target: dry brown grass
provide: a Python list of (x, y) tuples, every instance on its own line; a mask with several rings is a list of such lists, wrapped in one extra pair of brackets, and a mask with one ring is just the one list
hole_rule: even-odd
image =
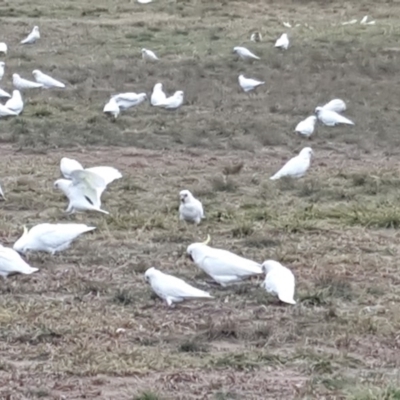
[[(0, 398), (183, 400), (192, 399), (399, 399), (399, 249), (398, 161), (399, 127), (397, 75), (399, 60), (398, 3), (349, 2), (335, 5), (320, 2), (160, 1), (146, 6), (124, 1), (17, 2), (0, 2), (2, 37), (10, 46), (2, 87), (7, 89), (13, 71), (27, 78), (36, 67), (68, 83), (68, 90), (28, 92), (23, 116), (0, 122), (0, 178), (8, 200), (0, 203), (1, 243), (11, 246), (21, 233), (22, 226), (48, 221), (80, 221), (97, 226), (98, 230), (79, 239), (70, 249), (58, 255), (30, 254), (26, 258), (41, 271), (33, 276), (15, 276), (0, 284)], [(209, 286), (205, 278), (185, 257), (186, 245), (205, 237), (210, 232), (214, 245), (260, 261), (273, 257), (291, 268), (296, 276), (298, 305), (288, 308), (265, 294), (256, 280), (226, 289)], [(110, 216), (87, 213), (66, 217), (62, 212), (66, 199), (52, 188), (62, 155), (76, 158), (86, 165), (114, 165), (125, 175), (104, 194), (104, 208), (110, 211)], [(100, 113), (110, 94), (122, 91), (148, 92), (160, 80), (168, 91), (185, 90), (186, 104), (177, 112), (166, 112), (144, 105), (124, 113), (114, 124)], [(143, 280), (143, 272), (153, 265), (213, 292), (216, 301), (185, 303), (169, 310), (153, 296)], [(343, 98), (350, 107), (346, 114), (356, 122), (355, 128), (319, 128), (310, 142), (294, 136), (292, 128), (318, 105), (335, 97)], [(303, 180), (272, 182), (267, 178), (304, 145), (312, 145), (316, 156), (309, 174)], [(198, 227), (182, 225), (177, 219), (178, 192), (189, 188), (205, 205), (207, 219)], [(284, 30), (281, 21), (308, 23), (315, 29), (295, 28), (291, 34), (293, 47), (283, 53), (275, 50), (271, 44)], [(238, 90), (237, 76), (242, 72), (267, 81), (266, 88), (249, 97)], [(234, 60), (231, 49), (243, 43), (262, 57), (262, 61), (248, 64)], [(366, 13), (377, 19), (377, 26), (331, 26)], [(17, 42), (38, 23), (43, 37), (34, 47), (20, 47)], [(152, 48), (161, 58), (161, 63), (148, 65), (140, 60), (140, 47)], [(249, 43), (250, 32), (258, 29), (265, 39), (260, 43)]]

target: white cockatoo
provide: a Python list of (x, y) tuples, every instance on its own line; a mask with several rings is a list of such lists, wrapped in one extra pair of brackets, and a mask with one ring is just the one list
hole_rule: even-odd
[(210, 240), (209, 235), (207, 239), (204, 243), (194, 243), (188, 246), (187, 253), (195, 264), (215, 281), (222, 286), (232, 283), (235, 283), (252, 276), (262, 274), (262, 269), (260, 264), (232, 253), (226, 250), (209, 247), (208, 244)]
[(9, 275), (18, 273), (23, 274), (31, 274), (39, 270), (38, 268), (34, 268), (28, 265), (15, 250), (0, 245), (0, 276), (5, 278)]
[[(95, 173), (101, 177), (104, 181), (107, 186), (109, 184), (114, 181), (121, 178), (122, 176), (121, 172), (116, 169), (117, 168), (106, 166), (99, 166), (97, 167), (86, 168), (85, 170)], [(82, 164), (75, 160), (65, 157), (63, 157), (60, 162), (60, 170), (65, 179), (72, 179), (72, 173), (77, 170), (84, 170)]]
[(145, 93), (140, 93), (138, 94), (133, 92), (129, 92), (127, 93), (122, 93), (112, 96), (116, 102), (119, 107), (120, 110), (125, 110), (138, 105), (145, 101), (147, 98), (147, 94)]
[(285, 50), (287, 50), (289, 46), (289, 39), (287, 34), (285, 33), (278, 38), (275, 44), (276, 49), (277, 48), (281, 48)]
[(314, 133), (316, 121), (317, 121), (317, 117), (313, 115), (311, 116), (310, 116), (298, 123), (295, 129), (295, 132), (303, 136), (308, 137), (309, 137)]
[(159, 106), (166, 109), (177, 109), (182, 106), (184, 99), (184, 92), (182, 91), (177, 91), (171, 96), (166, 98), (163, 103), (161, 103), (157, 106)]
[(357, 23), (358, 20), (356, 19), (352, 19), (352, 20), (344, 22), (343, 22), (340, 24), (344, 26), (347, 25), (351, 25)]
[(31, 32), (25, 39), (20, 42), (22, 44), (32, 44), (36, 42), (40, 37), (39, 27), (38, 26), (34, 26), (33, 30)]
[(263, 85), (266, 83), (263, 81), (259, 81), (254, 79), (248, 78), (246, 78), (242, 75), (241, 74), (238, 78), (238, 80), (239, 84), (244, 91), (247, 92), (254, 90), (257, 87), (261, 85)]
[(11, 98), (11, 95), (7, 92), (2, 89), (0, 89), (0, 98)]
[(0, 53), (4, 55), (6, 55), (8, 50), (8, 47), (6, 43), (2, 42), (0, 42)]
[(120, 113), (120, 109), (118, 104), (115, 98), (111, 97), (109, 101), (105, 105), (103, 109), (103, 113), (111, 115), (116, 119)]
[(337, 113), (341, 113), (345, 111), (346, 109), (346, 104), (343, 100), (339, 99), (334, 99), (327, 103), (323, 106), (321, 107), (325, 110), (328, 110), (333, 111)]
[(189, 190), (182, 190), (179, 194), (180, 198), (179, 215), (180, 220), (183, 220), (189, 222), (195, 223), (196, 225), (200, 223), (201, 219), (205, 218), (202, 204), (199, 200), (195, 198)]
[(13, 249), (18, 252), (24, 254), (28, 251), (41, 251), (53, 254), (67, 249), (74, 240), (80, 235), (86, 232), (96, 229), (95, 227), (88, 226), (84, 224), (57, 224), (43, 223), (33, 227), (28, 231), (25, 225), (23, 234), (14, 244)]
[(13, 116), (17, 116), (17, 113), (9, 109), (5, 106), (1, 104), (0, 105), (0, 118), (4, 117)]
[(317, 107), (315, 111), (318, 119), (320, 121), (325, 125), (328, 126), (334, 126), (340, 124), (354, 125), (354, 122), (343, 116), (334, 111), (328, 110), (321, 107)]
[(270, 178), (272, 180), (276, 180), (284, 177), (299, 178), (305, 175), (310, 166), (311, 161), (311, 157), (313, 154), (313, 150), (309, 147), (305, 147), (300, 151), (299, 155), (290, 159), (279, 171)]
[(0, 62), (0, 81), (3, 77), (5, 72), (5, 62)]
[(291, 26), (290, 22), (283, 22), (283, 25), (287, 28), (292, 28), (292, 24)]
[(154, 0), (137, 0), (138, 3), (143, 4), (148, 4), (152, 2)]
[(28, 79), (21, 78), (19, 74), (14, 73), (12, 76), (13, 80), (13, 84), (16, 89), (20, 90), (38, 88), (42, 88), (43, 84), (27, 80)]
[(190, 285), (181, 279), (164, 273), (151, 266), (145, 273), (145, 279), (150, 285), (155, 294), (165, 301), (169, 307), (174, 303), (181, 302), (185, 300), (206, 298), (208, 299), (213, 298), (209, 293), (194, 287)]
[(21, 94), (19, 90), (13, 90), (13, 94), (11, 98), (5, 103), (5, 107), (9, 108), (7, 109), (14, 111), (18, 116), (22, 112), (24, 107), (24, 103)]
[(280, 301), (290, 304), (296, 304), (296, 301), (294, 300), (295, 284), (295, 278), (293, 274), (289, 269), (278, 262), (273, 260), (266, 260), (262, 265), (263, 271), (266, 275), (265, 279), (262, 285), (268, 293), (278, 297)]
[(159, 60), (159, 59), (153, 51), (143, 48), (141, 50), (143, 60), (148, 61), (154, 62)]
[(59, 179), (54, 183), (54, 187), (62, 191), (69, 200), (69, 204), (66, 210), (67, 213), (71, 214), (77, 211), (97, 211), (106, 214), (110, 213), (101, 209), (101, 199), (100, 199), (102, 192), (106, 189), (106, 184), (103, 178), (97, 174), (93, 172), (85, 170), (75, 170), (70, 175), (72, 180), (64, 179)]
[(50, 76), (43, 73), (39, 70), (36, 69), (32, 71), (32, 75), (33, 75), (36, 82), (43, 85), (43, 88), (47, 89), (54, 88), (65, 88), (65, 84), (55, 79)]
[(153, 106), (157, 106), (161, 105), (166, 102), (165, 101), (167, 97), (163, 90), (163, 86), (162, 83), (156, 83), (154, 86), (150, 101), (151, 105)]
[(251, 52), (251, 51), (244, 47), (238, 46), (237, 46), (233, 48), (233, 53), (237, 54), (242, 60), (255, 59), (260, 60), (260, 57), (257, 56)]

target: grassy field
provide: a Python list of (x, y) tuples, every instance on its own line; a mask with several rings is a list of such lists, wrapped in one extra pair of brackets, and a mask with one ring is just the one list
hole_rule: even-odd
[[(399, 125), (400, 3), (392, 1), (382, 2), (263, 1), (157, 0), (145, 6), (132, 1), (0, 1), (0, 40), (9, 43), (5, 74), (0, 87), (10, 91), (12, 72), (31, 79), (31, 71), (37, 68), (68, 84), (67, 90), (31, 91), (24, 94), (25, 111), (20, 117), (0, 121), (0, 181), (8, 199), (0, 203), (0, 242), (10, 247), (22, 233), (22, 224), (77, 221), (95, 225), (97, 230), (80, 238), (66, 252), (53, 256), (42, 253), (27, 254), (28, 262), (41, 271), (31, 276), (13, 276), (0, 284), (0, 399), (27, 399), (210, 400), (303, 399), (400, 400), (400, 280)], [(185, 257), (188, 244), (204, 240), (209, 233), (214, 247), (224, 248), (260, 262), (272, 258), (291, 268), (297, 278), (297, 306), (284, 306), (266, 294), (255, 280), (225, 289), (209, 286), (204, 275)], [(124, 178), (113, 183), (103, 195), (103, 206), (111, 215), (91, 213), (65, 216), (66, 199), (52, 187), (59, 175), (59, 162), (62, 156), (74, 157), (86, 166), (111, 165), (122, 171)], [(121, 114), (114, 123), (101, 113), (111, 94), (125, 91), (150, 92), (155, 82), (163, 82), (165, 91), (185, 90), (185, 105), (175, 113), (152, 108), (147, 103)], [(170, 310), (152, 294), (142, 275), (152, 265), (213, 293), (216, 301), (183, 303)], [(316, 106), (338, 97), (348, 102), (347, 116), (357, 124), (353, 127), (326, 128), (320, 125), (311, 140), (304, 140), (292, 133), (297, 123), (312, 113)], [(273, 182), (267, 179), (304, 146), (311, 146), (316, 154), (308, 174), (302, 180)], [(178, 221), (179, 190), (189, 189), (204, 203), (207, 219), (199, 226), (186, 226)], [(240, 73), (266, 81), (266, 85), (250, 96), (241, 92), (236, 79)], [(243, 63), (231, 53), (235, 45), (244, 45), (261, 57), (261, 62)], [(18, 45), (34, 25), (39, 25), (42, 37), (34, 46)], [(286, 53), (273, 49), (274, 40), (287, 30), (293, 44)], [(153, 49), (162, 60), (156, 64), (145, 64), (141, 59), (140, 48)], [(340, 24), (367, 14), (378, 22), (374, 26)], [(248, 40), (253, 31), (261, 31), (264, 40), (255, 44)], [(292, 29), (283, 28), (283, 20), (302, 25)]]

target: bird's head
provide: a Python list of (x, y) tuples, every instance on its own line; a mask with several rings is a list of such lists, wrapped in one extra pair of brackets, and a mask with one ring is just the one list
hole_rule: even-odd
[(13, 79), (13, 81), (18, 80), (20, 79), (20, 75), (16, 73), (13, 73), (12, 77)]
[(163, 88), (163, 84), (161, 83), (156, 83), (153, 90), (162, 90)]
[(308, 147), (305, 147), (300, 151), (299, 156), (306, 158), (311, 158), (314, 154), (312, 148)]
[(150, 283), (152, 278), (157, 274), (158, 270), (156, 268), (152, 267), (148, 269), (147, 269), (144, 275), (145, 281), (148, 283)]
[(179, 194), (180, 199), (181, 203), (185, 203), (189, 202), (193, 199), (193, 195), (192, 194), (189, 190), (182, 190)]
[(26, 227), (27, 226), (23, 226), (23, 235), (17, 240), (13, 246), (13, 249), (18, 252), (22, 254), (23, 254), (27, 251), (26, 247), (28, 239), (28, 231)]
[(68, 190), (68, 189), (72, 182), (70, 180), (64, 179), (59, 179), (54, 182), (54, 188), (60, 190), (64, 193), (66, 194)]
[(36, 69), (32, 71), (32, 74), (35, 78), (41, 75), (41, 71)]
[(4, 68), (5, 66), (5, 62), (0, 62), (0, 68)]
[(33, 31), (35, 32), (39, 32), (39, 27), (38, 26), (34, 26)]
[(280, 266), (280, 263), (276, 261), (272, 260), (265, 260), (261, 266), (263, 273), (267, 275), (270, 272), (274, 269)]
[(323, 107), (318, 106), (320, 107), (316, 107), (315, 112), (316, 115), (318, 116), (318, 115), (323, 109)]
[(237, 53), (239, 48), (238, 47), (234, 47), (233, 49), (233, 53)]
[(207, 239), (203, 242), (195, 243), (190, 244), (187, 248), (187, 257), (188, 257), (194, 262), (196, 259), (201, 258), (201, 255), (204, 254), (205, 249), (208, 245), (211, 239), (210, 235), (207, 235)]
[(184, 92), (182, 91), (176, 91), (174, 95), (174, 97), (179, 98), (183, 98), (184, 94)]

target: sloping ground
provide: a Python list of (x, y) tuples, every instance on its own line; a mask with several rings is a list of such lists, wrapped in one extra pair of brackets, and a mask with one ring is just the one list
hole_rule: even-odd
[[(43, 222), (80, 221), (98, 227), (77, 241), (68, 250), (58, 255), (28, 254), (27, 260), (41, 271), (33, 276), (13, 276), (0, 284), (0, 398), (9, 399), (200, 399), (399, 399), (399, 225), (399, 121), (398, 93), (399, 37), (399, 3), (348, 2), (331, 4), (326, 2), (156, 1), (149, 5), (123, 1), (0, 2), (1, 39), (10, 45), (1, 87), (11, 91), (10, 78), (14, 71), (29, 79), (36, 67), (67, 83), (67, 90), (24, 92), (25, 110), (18, 118), (0, 121), (0, 181), (8, 200), (0, 203), (0, 243), (11, 246), (22, 233), (22, 226)], [(186, 247), (192, 242), (204, 240), (209, 232), (213, 244), (258, 261), (273, 258), (292, 268), (297, 280), (296, 307), (283, 306), (263, 292), (257, 279), (226, 290), (212, 285), (186, 257)], [(61, 156), (76, 158), (86, 166), (109, 165), (119, 168), (125, 177), (111, 185), (101, 198), (109, 216), (89, 213), (65, 216), (66, 199), (52, 187), (59, 174), (58, 166)], [(100, 113), (110, 95), (121, 91), (150, 92), (155, 82), (163, 82), (166, 91), (185, 90), (185, 106), (176, 112), (165, 112), (144, 104), (123, 114), (113, 123)], [(184, 303), (170, 310), (152, 295), (142, 276), (149, 266), (159, 267), (213, 293), (215, 301)], [(320, 105), (338, 96), (349, 104), (345, 115), (357, 122), (354, 127), (327, 128), (320, 125), (310, 142), (293, 135), (294, 126)], [(271, 182), (268, 178), (304, 146), (311, 146), (316, 154), (309, 172), (302, 180)], [(207, 218), (198, 228), (178, 222), (178, 192), (186, 187), (204, 202)], [(254, 94), (247, 95), (238, 90), (237, 77), (240, 73), (268, 82)], [(302, 25), (288, 31), (293, 45), (286, 53), (273, 48), (274, 41), (284, 31), (283, 20)], [(253, 63), (238, 62), (230, 51), (242, 43), (263, 59)], [(19, 41), (38, 23), (43, 37), (33, 46), (19, 47)], [(162, 60), (156, 64), (144, 64), (139, 57), (142, 46), (154, 50)], [(378, 22), (374, 26), (339, 24), (367, 14)], [(248, 40), (253, 31), (260, 30), (265, 40), (255, 44)]]
[[(146, 390), (158, 394), (160, 399), (303, 398), (326, 395), (342, 399), (373, 386), (386, 391), (396, 379), (399, 320), (398, 313), (398, 234), (389, 227), (398, 225), (396, 159), (376, 154), (363, 163), (350, 148), (346, 154), (320, 150), (307, 178), (294, 182), (272, 182), (267, 179), (291, 154), (285, 149), (264, 150), (255, 154), (193, 151), (187, 153), (93, 148), (90, 152), (67, 153), (87, 165), (111, 164), (120, 169), (126, 178), (112, 184), (104, 197), (104, 207), (111, 215), (84, 214), (68, 217), (61, 213), (66, 203), (61, 194), (52, 189), (52, 183), (58, 176), (58, 163), (62, 153), (29, 156), (4, 150), (0, 166), (9, 178), (4, 180), (8, 201), (2, 203), (2, 243), (12, 245), (22, 232), (22, 222), (30, 226), (43, 221), (83, 221), (98, 228), (94, 233), (83, 236), (67, 251), (58, 255), (28, 254), (29, 263), (41, 269), (36, 275), (10, 277), (1, 287), (1, 396), (16, 398), (111, 398), (130, 399)], [(286, 307), (266, 295), (256, 280), (226, 289), (210, 286), (205, 277), (185, 256), (186, 245), (204, 238), (211, 233), (213, 246), (229, 249), (259, 261), (271, 258), (279, 260), (293, 270), (298, 282), (298, 306)], [(153, 265), (184, 278), (199, 287), (212, 291), (215, 301), (184, 303), (171, 310), (152, 295), (143, 278), (144, 270)], [(177, 194), (182, 187), (191, 187), (204, 203), (208, 219), (197, 228), (180, 224), (177, 217)], [(245, 165), (238, 174), (227, 176), (221, 172), (242, 161)]]

